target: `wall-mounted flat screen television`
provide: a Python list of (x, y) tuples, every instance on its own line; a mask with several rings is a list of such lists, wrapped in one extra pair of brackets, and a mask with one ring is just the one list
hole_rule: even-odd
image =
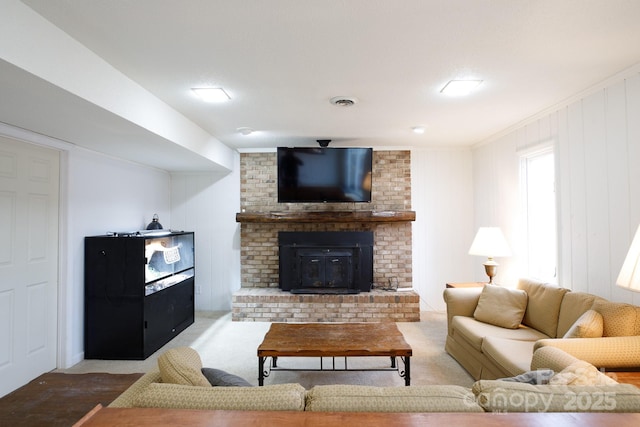
[(372, 148), (331, 148), (325, 147), (315, 148), (305, 147), (293, 148), (279, 147), (277, 151), (278, 186), (278, 202), (282, 203), (337, 202), (371, 202), (372, 174)]

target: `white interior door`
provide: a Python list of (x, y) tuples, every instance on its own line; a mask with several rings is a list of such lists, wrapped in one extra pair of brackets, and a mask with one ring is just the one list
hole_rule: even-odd
[(57, 349), (58, 242), (59, 155), (57, 151), (3, 137), (0, 137), (0, 325), (0, 396), (7, 394), (43, 373), (55, 369)]

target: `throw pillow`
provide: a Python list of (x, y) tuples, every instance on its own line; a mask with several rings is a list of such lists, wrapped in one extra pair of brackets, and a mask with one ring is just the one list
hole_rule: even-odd
[(158, 365), (163, 383), (167, 383), (198, 386), (211, 387), (210, 383), (202, 373), (202, 363), (199, 354), (193, 349), (189, 347), (178, 347), (167, 351), (160, 355), (158, 359)]
[(618, 336), (633, 336), (635, 331), (636, 313), (635, 307), (629, 304), (609, 302), (605, 300), (599, 299), (594, 302), (592, 309), (600, 313), (603, 318), (603, 336), (607, 337)]
[(594, 310), (588, 310), (580, 316), (574, 323), (563, 337), (564, 338), (593, 338), (602, 337), (603, 333), (603, 318), (601, 314)]
[(211, 386), (240, 386), (247, 387), (252, 386), (249, 382), (239, 376), (228, 373), (222, 370), (211, 368), (202, 368), (202, 373), (207, 379)]
[(596, 367), (585, 361), (580, 360), (573, 363), (552, 377), (549, 381), (550, 385), (582, 385), (597, 386), (614, 385), (618, 383), (611, 378), (599, 371)]
[(474, 318), (479, 321), (510, 329), (517, 329), (523, 318), (527, 303), (527, 294), (524, 290), (511, 289), (495, 285), (487, 285), (483, 288), (476, 308), (474, 312)]
[(519, 382), (531, 384), (536, 385), (541, 385), (548, 384), (550, 378), (554, 375), (554, 371), (549, 369), (537, 369), (539, 370), (529, 371), (524, 373), (513, 377), (501, 378), (502, 381)]

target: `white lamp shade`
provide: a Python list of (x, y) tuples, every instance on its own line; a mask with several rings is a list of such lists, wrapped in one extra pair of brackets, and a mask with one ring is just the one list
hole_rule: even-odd
[(475, 255), (486, 256), (490, 258), (497, 257), (510, 256), (511, 252), (509, 247), (503, 234), (499, 227), (480, 227), (469, 250), (469, 255)]
[(636, 232), (618, 277), (616, 283), (619, 286), (633, 291), (640, 292), (640, 225)]

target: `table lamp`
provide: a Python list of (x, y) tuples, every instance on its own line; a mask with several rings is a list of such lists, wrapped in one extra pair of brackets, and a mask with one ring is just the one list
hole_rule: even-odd
[(509, 247), (503, 234), (499, 227), (480, 227), (469, 250), (470, 255), (486, 256), (489, 259), (484, 263), (485, 271), (489, 278), (489, 283), (492, 284), (493, 277), (495, 276), (498, 264), (493, 258), (496, 257), (510, 256), (511, 252)]
[(640, 292), (640, 225), (636, 232), (616, 282), (617, 286), (633, 291)]

